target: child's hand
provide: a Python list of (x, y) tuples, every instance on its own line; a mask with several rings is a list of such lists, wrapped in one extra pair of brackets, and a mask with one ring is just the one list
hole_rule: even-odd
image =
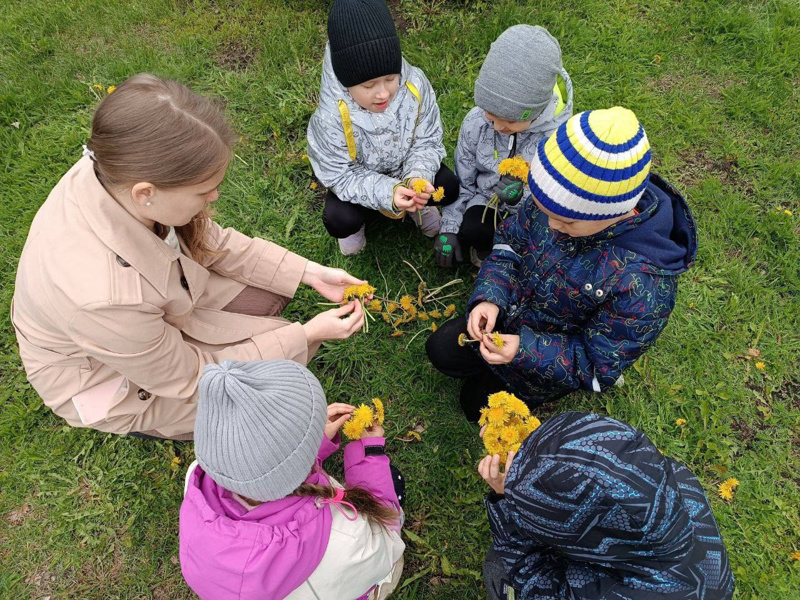
[(515, 451), (509, 451), (506, 462), (504, 471), (500, 473), (500, 456), (496, 454), (494, 455), (488, 455), (481, 460), (478, 466), (479, 473), (495, 492), (500, 495), (504, 495), (504, 488), (506, 477), (511, 467), (512, 461), (515, 455)]
[(364, 321), (364, 312), (360, 301), (352, 301), (346, 305), (320, 313), (302, 325), (308, 341), (309, 345), (324, 341), (338, 339), (346, 339), (363, 327)]
[(467, 328), (470, 337), (474, 340), (479, 340), (483, 338), (483, 332), (486, 331), (490, 332), (494, 330), (497, 317), (499, 314), (499, 307), (493, 303), (484, 301), (480, 303), (472, 309), (470, 313)]
[(385, 437), (385, 431), (383, 427), (379, 424), (375, 423), (370, 427), (366, 429), (364, 435), (361, 437)]
[(393, 197), (393, 206), (398, 211), (416, 212), (417, 208), (417, 204), (415, 200), (416, 195), (414, 191), (404, 186), (396, 186)]
[(509, 363), (514, 359), (518, 352), (520, 344), (520, 336), (507, 334), (498, 334), (504, 343), (502, 348), (498, 348), (493, 342), (491, 334), (486, 333), (481, 337), (480, 352), (482, 356), (487, 363), (496, 365)]
[[(415, 203), (418, 209), (423, 208), (428, 202), (432, 194), (435, 190), (434, 186), (430, 182), (426, 182), (426, 185), (423, 192), (419, 193), (415, 195)], [(421, 179), (419, 178), (413, 178), (409, 180), (409, 186), (413, 189), (414, 182)]]
[(327, 419), (324, 431), (325, 435), (329, 440), (333, 440), (336, 435), (345, 422), (349, 419), (354, 409), (353, 406), (342, 403), (333, 403), (327, 406)]

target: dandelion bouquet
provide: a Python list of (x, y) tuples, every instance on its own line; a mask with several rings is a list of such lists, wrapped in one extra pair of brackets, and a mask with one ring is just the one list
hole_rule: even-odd
[[(498, 173), (502, 176), (509, 176), (523, 182), (527, 181), (530, 168), (529, 163), (520, 156), (516, 156), (503, 159), (498, 166)], [(495, 229), (497, 226), (497, 216), (500, 200), (495, 193), (488, 202), (484, 210), (481, 221), (483, 223), (485, 219), (487, 211), (491, 207), (495, 209), (494, 218)]]
[(528, 435), (539, 427), (541, 423), (537, 418), (531, 415), (528, 406), (514, 395), (507, 392), (499, 392), (488, 396), (488, 406), (482, 409), (479, 424), (486, 427), (483, 437), (485, 449), (489, 455), (498, 454), (503, 465), (509, 451), (516, 452)]
[(362, 438), (366, 430), (374, 425), (383, 425), (384, 421), (384, 409), (382, 401), (376, 397), (371, 400), (372, 406), (362, 403), (354, 410), (351, 417), (342, 427), (342, 431), (346, 437), (352, 440), (358, 440)]
[[(345, 289), (342, 304), (343, 304), (356, 300), (360, 302), (365, 313), (364, 326), (365, 333), (369, 331), (369, 319), (374, 319), (365, 306), (365, 299), (374, 294), (376, 288), (372, 286), (368, 282), (363, 284), (350, 286)], [(371, 305), (375, 302), (373, 301), (370, 305)]]
[[(419, 194), (424, 193), (427, 186), (431, 183), (421, 178), (416, 178), (411, 187), (415, 193)], [(443, 199), (444, 195), (444, 188), (440, 186), (430, 195), (434, 202), (439, 202)]]

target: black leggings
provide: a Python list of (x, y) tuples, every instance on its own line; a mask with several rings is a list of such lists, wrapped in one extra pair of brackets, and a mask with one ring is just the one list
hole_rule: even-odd
[[(367, 216), (372, 209), (339, 199), (330, 189), (326, 195), (322, 218), (324, 226), (330, 235), (336, 238), (345, 238), (358, 232), (365, 223)], [(445, 206), (454, 202), (458, 198), (459, 190), (459, 181), (457, 177), (446, 165), (442, 164), (433, 181), (434, 187), (443, 187), (445, 191), (443, 200), (437, 203), (429, 202), (430, 205), (439, 206)]]
[(463, 317), (458, 317), (446, 322), (426, 340), (426, 351), (429, 359), (435, 368), (444, 374), (454, 378), (465, 379), (461, 389), (460, 398), (461, 407), (469, 421), (477, 422), (480, 415), (480, 409), (485, 406), (489, 395), (506, 389), (507, 385), (492, 372), (479, 353), (470, 347), (458, 345), (458, 338), (461, 333), (467, 334), (467, 320)]
[[(495, 231), (494, 223), (496, 209), (491, 207), (487, 209), (485, 206), (473, 206), (464, 213), (463, 221), (458, 233), (458, 238), (463, 250), (473, 247), (479, 252), (487, 252), (492, 250)], [(497, 217), (499, 225), (500, 219), (500, 214)]]

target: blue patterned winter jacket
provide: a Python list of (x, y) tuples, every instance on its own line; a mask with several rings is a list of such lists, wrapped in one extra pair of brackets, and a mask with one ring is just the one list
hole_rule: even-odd
[(677, 275), (688, 269), (695, 259), (697, 244), (694, 221), (684, 197), (657, 175), (653, 175), (637, 207), (639, 213), (593, 236), (574, 238), (550, 229), (547, 217), (528, 196), (518, 213), (503, 222), (496, 232), (492, 254), (483, 262), (468, 308), (487, 300), (501, 308), (496, 331), (520, 336), (520, 351), (509, 365), (490, 366), (512, 391), (532, 405), (559, 398), (576, 389), (603, 391), (614, 385), (626, 369), (653, 344), (665, 326), (676, 302)]
[(519, 600), (726, 600), (732, 597), (734, 584), (726, 551), (715, 520), (700, 483), (689, 469), (662, 455), (642, 432), (617, 420), (594, 414), (568, 412), (549, 419), (523, 443), (507, 474), (504, 496), (491, 495), (486, 502), (495, 551), (500, 557)]

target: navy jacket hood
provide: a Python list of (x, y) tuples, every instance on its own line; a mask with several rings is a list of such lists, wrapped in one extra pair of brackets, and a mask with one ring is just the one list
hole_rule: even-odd
[(632, 251), (642, 256), (649, 263), (661, 270), (674, 274), (680, 273), (688, 269), (696, 259), (697, 243), (695, 223), (688, 205), (684, 198), (669, 184), (658, 175), (652, 174), (648, 185), (637, 207), (641, 215), (647, 216), (635, 227), (614, 238), (613, 245)]

